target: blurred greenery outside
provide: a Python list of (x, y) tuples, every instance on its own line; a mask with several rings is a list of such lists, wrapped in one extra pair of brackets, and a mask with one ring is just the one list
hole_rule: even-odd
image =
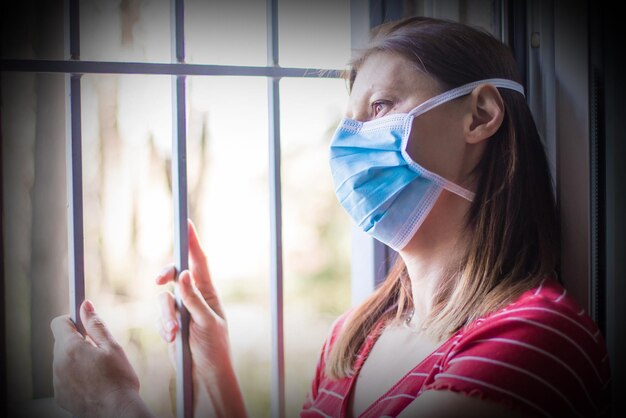
[[(168, 76), (112, 75), (83, 75), (82, 82), (83, 177), (86, 293), (127, 353), (140, 378), (142, 396), (157, 416), (172, 416), (174, 376), (166, 345), (157, 334), (158, 308), (155, 300), (160, 291), (152, 280), (172, 258), (171, 124), (171, 80)], [(232, 345), (233, 358), (249, 411), (255, 417), (270, 416), (270, 355), (269, 256), (270, 252), (267, 123), (267, 80), (260, 77), (187, 77), (187, 102), (189, 217), (195, 222), (207, 252), (214, 283), (225, 305)], [(2, 73), (2, 118), (5, 243), (5, 262), (9, 399), (21, 403), (52, 397), (50, 319), (68, 311), (65, 196), (64, 75)], [(332, 321), (350, 306), (350, 222), (334, 197), (327, 159), (328, 141), (341, 116), (347, 97), (344, 80), (283, 79), (280, 84), (282, 155), (285, 368), (287, 416), (296, 416), (308, 391), (320, 350)], [(81, 59), (132, 61), (169, 61), (169, 8), (167, 0), (102, 1), (81, 1)], [(242, 2), (221, 2), (210, 6), (200, 1), (187, 1), (188, 61), (208, 64), (265, 65), (265, 7), (245, 9)], [(348, 1), (329, 2), (321, 9), (317, 3), (281, 1), (281, 65), (342, 69), (349, 58)], [(20, 50), (2, 49), (11, 58), (52, 58), (62, 44), (46, 45), (56, 39), (36, 40), (39, 34)], [(320, 9), (332, 16), (337, 33), (319, 34)], [(234, 18), (242, 20), (241, 27), (232, 28)], [(209, 7), (223, 8), (209, 13)]]

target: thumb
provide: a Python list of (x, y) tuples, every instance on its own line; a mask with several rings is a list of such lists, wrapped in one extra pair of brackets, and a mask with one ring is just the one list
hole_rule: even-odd
[(191, 274), (187, 269), (181, 273), (178, 280), (180, 295), (183, 303), (189, 312), (193, 320), (202, 327), (207, 326), (212, 317), (212, 312), (210, 308), (195, 285)]
[(116, 341), (110, 333), (106, 325), (96, 312), (92, 302), (86, 299), (82, 304), (80, 310), (80, 314), (86, 333), (94, 342), (99, 347), (104, 347), (116, 345)]

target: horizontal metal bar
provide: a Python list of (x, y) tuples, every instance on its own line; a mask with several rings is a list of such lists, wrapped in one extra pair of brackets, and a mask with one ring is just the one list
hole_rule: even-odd
[(290, 68), (263, 66), (243, 66), (211, 65), (180, 63), (156, 63), (92, 61), (39, 60), (2, 59), (0, 63), (0, 71), (10, 71), (52, 73), (95, 74), (129, 74), (152, 75), (203, 76), (253, 76), (283, 78), (295, 77), (312, 78), (341, 78), (342, 70), (320, 69)]

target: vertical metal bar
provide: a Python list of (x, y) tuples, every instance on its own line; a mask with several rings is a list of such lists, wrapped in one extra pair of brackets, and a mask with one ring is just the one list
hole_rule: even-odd
[[(0, 142), (3, 146), (0, 146), (0, 253), (2, 256), (0, 263), (0, 301), (2, 301), (3, 307), (6, 306), (5, 279), (5, 256), (4, 247), (5, 219), (4, 198), (4, 168), (3, 164), (4, 158), (3, 152), (5, 138), (2, 133), (4, 131), (0, 128)], [(6, 324), (7, 314), (7, 309), (2, 309), (0, 313), (0, 385), (3, 389), (0, 394), (0, 413), (3, 416), (8, 416), (8, 391), (6, 390), (8, 381), (7, 374), (7, 328)]]
[(527, 73), (526, 90), (527, 102), (531, 110), (541, 139), (544, 145), (553, 180), (553, 185), (556, 193), (556, 185), (559, 181), (557, 169), (556, 91), (554, 38), (554, 2), (550, 0), (529, 0), (527, 12), (527, 32), (530, 38), (526, 40)]
[(512, 1), (514, 0), (508, 0), (503, 6), (507, 16), (507, 20), (505, 24), (509, 32), (506, 35), (507, 43), (511, 48), (517, 64), (520, 75), (522, 79), (522, 83), (526, 88), (527, 84), (527, 4), (526, 0)]
[(84, 269), (83, 215), (82, 186), (82, 162), (81, 129), (81, 92), (80, 75), (69, 73), (66, 77), (66, 136), (67, 140), (66, 149), (68, 216), (68, 263), (70, 302), (70, 316), (80, 332), (84, 334), (84, 328), (80, 318), (79, 311), (80, 305), (85, 298)]
[(605, 72), (603, 66), (603, 60), (605, 53), (602, 32), (601, 6), (595, 5), (589, 5), (589, 51), (590, 87), (589, 91), (590, 159), (590, 293), (590, 304), (592, 317), (598, 325), (604, 336), (607, 336), (607, 320), (606, 316), (607, 296), (607, 268), (606, 233), (607, 229), (606, 214), (606, 188), (607, 182), (605, 177), (607, 164), (606, 157), (606, 138), (605, 123), (606, 119), (605, 104)]
[(173, 62), (184, 63), (185, 59), (184, 29), (184, 0), (171, 0), (171, 37), (172, 47), (171, 54)]
[[(176, 268), (179, 273), (188, 269), (187, 198), (186, 155), (185, 102), (185, 76), (173, 76), (173, 114), (172, 165), (172, 177), (174, 212), (174, 243)], [(176, 338), (176, 357), (177, 369), (176, 382), (177, 418), (188, 418), (192, 416), (192, 396), (193, 392), (191, 368), (191, 359), (189, 345), (189, 313), (182, 303), (182, 300), (177, 287), (175, 293), (178, 310), (180, 330)]]
[[(599, 68), (592, 61), (591, 65), (590, 90), (590, 212), (590, 287), (589, 293), (590, 297), (590, 313), (605, 336), (606, 328), (606, 319), (604, 309), (606, 305), (605, 284), (606, 280), (605, 269), (605, 251), (604, 247), (606, 226), (604, 212), (605, 195), (604, 190), (605, 181), (603, 169), (606, 165), (604, 159), (604, 128), (603, 124), (604, 116), (604, 96), (602, 76)], [(593, 48), (589, 50), (593, 55)]]
[[(272, 77), (268, 79), (269, 142), (269, 179), (270, 201), (270, 233), (271, 239), (270, 262), (270, 281), (272, 336), (271, 405), (271, 416), (275, 418), (285, 418), (284, 352), (283, 315), (283, 284), (282, 233), (280, 132), (279, 77)], [(268, 66), (277, 67), (279, 63), (278, 36), (278, 0), (267, 0)]]
[(267, 65), (274, 67), (279, 66), (278, 32), (278, 0), (267, 0), (267, 34), (268, 38), (267, 45)]
[[(172, 76), (172, 125), (173, 129), (172, 144), (172, 184), (174, 211), (174, 245), (176, 269), (179, 273), (188, 268), (188, 235), (187, 218), (188, 214), (187, 195), (186, 140), (186, 76)], [(189, 345), (189, 313), (183, 303), (177, 286), (175, 292), (180, 330), (176, 337), (176, 414), (178, 418), (191, 418), (193, 414), (193, 389), (191, 355)], [(185, 58), (184, 43), (184, 7), (183, 0), (171, 0), (171, 43), (172, 47), (171, 56), (173, 62), (183, 63)]]
[[(68, 245), (68, 265), (70, 308), (70, 316), (80, 332), (84, 334), (84, 328), (80, 319), (79, 310), (80, 305), (85, 298), (84, 271), (83, 211), (82, 186), (81, 103), (81, 91), (80, 74), (66, 74), (66, 162)], [(73, 60), (79, 59), (80, 55), (79, 20), (79, 0), (65, 0), (65, 36), (66, 58)]]
[(80, 35), (79, 31), (80, 27), (79, 2), (78, 0), (70, 0), (68, 4), (68, 8), (66, 16), (68, 17), (68, 28), (69, 34), (68, 38), (69, 44), (66, 45), (69, 47), (69, 55), (65, 57), (71, 60), (80, 60)]
[(509, 45), (509, 39), (508, 35), (509, 31), (509, 9), (507, 0), (500, 0), (500, 40), (507, 45)]

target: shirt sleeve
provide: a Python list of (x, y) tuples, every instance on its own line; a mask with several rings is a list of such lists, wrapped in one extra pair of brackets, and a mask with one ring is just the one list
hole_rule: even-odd
[(531, 416), (573, 416), (588, 417), (603, 416), (608, 408), (608, 392), (609, 372), (606, 348), (600, 332), (591, 321), (554, 306), (521, 306), (499, 313), (497, 317), (487, 319), (467, 330), (449, 350), (440, 370), (423, 390), (450, 390), (503, 404)]

